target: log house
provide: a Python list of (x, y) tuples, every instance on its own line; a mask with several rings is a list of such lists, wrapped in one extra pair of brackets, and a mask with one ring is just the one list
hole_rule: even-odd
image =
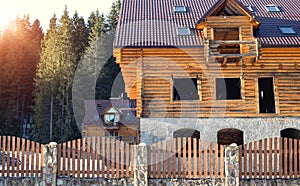
[(137, 117), (141, 119), (141, 142), (153, 143), (168, 137), (174, 137), (174, 133), (179, 132), (185, 133), (191, 129), (201, 133), (199, 138), (220, 143), (224, 142), (229, 143), (234, 142), (232, 136), (246, 142), (266, 137), (280, 136), (281, 131), (288, 129), (299, 134), (300, 125), (298, 117), (300, 116), (300, 69), (300, 22), (299, 11), (296, 7), (300, 7), (300, 2), (296, 0), (213, 0), (202, 1), (198, 0), (187, 0), (183, 1), (173, 0), (164, 1), (154, 0), (123, 0), (114, 45), (114, 55), (121, 68), (125, 83), (126, 91), (130, 98), (136, 100), (137, 105)]

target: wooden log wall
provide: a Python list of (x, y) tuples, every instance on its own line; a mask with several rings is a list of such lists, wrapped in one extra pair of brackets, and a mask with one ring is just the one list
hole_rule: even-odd
[[(124, 48), (118, 51), (117, 59), (122, 69), (123, 75), (125, 80), (127, 92), (138, 92), (141, 94), (130, 95), (132, 99), (138, 99), (142, 102), (138, 106), (140, 114), (144, 117), (245, 117), (286, 116), (300, 116), (300, 98), (296, 95), (300, 94), (300, 48), (262, 48), (259, 60), (254, 63), (245, 57), (241, 63), (227, 63), (226, 66), (222, 66), (215, 60), (206, 61), (203, 48)], [(177, 101), (172, 101), (172, 78), (187, 77), (198, 78), (199, 100)], [(276, 113), (270, 114), (259, 114), (258, 77), (273, 77), (274, 81), (274, 91), (275, 97)], [(242, 100), (216, 100), (215, 78), (241, 78), (242, 86), (241, 90), (242, 96)], [(142, 85), (139, 90), (134, 85), (137, 80), (137, 75), (136, 68), (133, 64), (138, 60), (142, 62), (140, 74), (142, 77)], [(135, 95), (140, 95), (139, 98)]]

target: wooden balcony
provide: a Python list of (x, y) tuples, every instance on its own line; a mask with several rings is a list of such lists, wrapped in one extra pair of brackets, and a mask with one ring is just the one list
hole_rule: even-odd
[(103, 123), (103, 129), (119, 129), (120, 124), (118, 123), (120, 122), (110, 122), (108, 123)]
[(221, 63), (224, 64), (226, 63), (228, 58), (239, 58), (241, 61), (243, 57), (252, 57), (255, 59), (253, 60), (255, 63), (259, 56), (260, 50), (259, 44), (257, 39), (253, 40), (246, 41), (232, 40), (209, 40), (205, 41), (205, 48), (204, 48), (207, 55), (207, 62), (209, 59), (222, 58)]

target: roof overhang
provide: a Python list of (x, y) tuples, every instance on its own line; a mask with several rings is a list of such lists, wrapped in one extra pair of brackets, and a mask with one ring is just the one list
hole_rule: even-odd
[[(258, 28), (260, 24), (260, 22), (251, 11), (240, 2), (237, 0), (219, 0), (212, 8), (203, 15), (197, 23), (196, 26), (197, 29), (203, 29), (206, 25), (206, 21), (208, 17), (217, 15), (214, 15), (219, 13), (217, 12), (224, 11), (226, 7), (229, 7), (230, 9), (229, 5), (230, 3), (231, 9), (233, 5), (233, 8), (238, 12), (236, 13), (241, 14), (249, 17), (251, 23), (253, 24), (254, 28)], [(224, 16), (226, 16), (225, 14)], [(232, 16), (234, 16), (233, 14)]]

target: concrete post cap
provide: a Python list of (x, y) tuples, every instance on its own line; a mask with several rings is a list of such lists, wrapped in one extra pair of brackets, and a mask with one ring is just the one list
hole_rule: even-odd
[(232, 147), (236, 147), (238, 145), (235, 143), (233, 143), (228, 146)]
[(137, 146), (146, 146), (146, 143), (141, 143)]
[(55, 142), (51, 142), (50, 141), (49, 146), (57, 146), (57, 143)]

